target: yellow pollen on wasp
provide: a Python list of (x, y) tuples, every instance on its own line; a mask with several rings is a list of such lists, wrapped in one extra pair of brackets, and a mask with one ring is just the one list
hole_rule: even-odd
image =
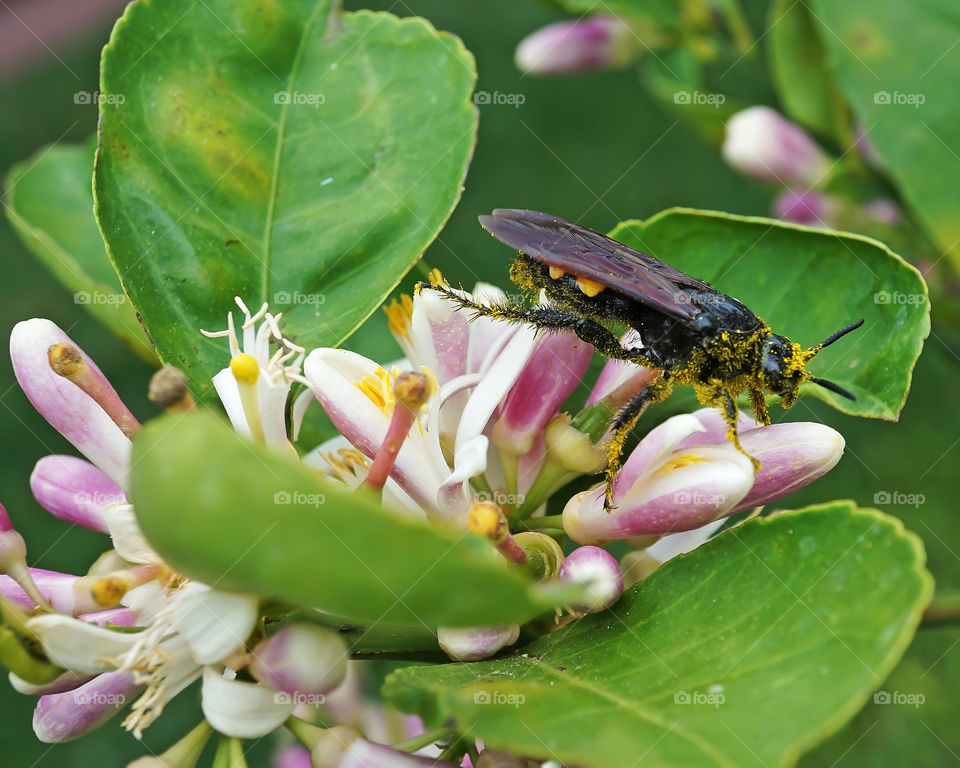
[(399, 301), (395, 299), (391, 302), (389, 306), (384, 306), (383, 310), (387, 316), (390, 331), (396, 336), (402, 336), (409, 339), (410, 328), (413, 308), (413, 301), (411, 297), (407, 295), (402, 295)]
[(583, 278), (576, 278), (576, 285), (583, 293), (589, 297), (594, 297), (604, 290), (605, 286), (599, 283)]
[(691, 454), (682, 454), (671, 458), (664, 462), (664, 464), (655, 471), (654, 476), (663, 475), (675, 470), (685, 467), (700, 463), (706, 463), (706, 460), (697, 454), (689, 453)]
[(240, 353), (233, 356), (230, 362), (230, 368), (237, 381), (246, 384), (255, 384), (260, 374), (260, 369), (257, 360), (251, 355), (244, 353)]
[(550, 278), (556, 280), (562, 278), (566, 274), (563, 269), (555, 266), (549, 266), (549, 272)]

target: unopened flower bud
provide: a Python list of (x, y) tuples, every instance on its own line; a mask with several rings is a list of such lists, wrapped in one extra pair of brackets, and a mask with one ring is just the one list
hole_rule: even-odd
[(272, 636), (260, 642), (253, 650), (249, 671), (254, 678), (271, 689), (294, 695), (312, 696), (326, 694), (341, 684), (346, 675), (349, 652), (342, 638), (334, 631), (311, 624), (294, 624), (285, 627)]
[(102, 674), (73, 691), (39, 697), (33, 716), (33, 729), (38, 739), (45, 743), (63, 743), (83, 736), (98, 728), (123, 709), (138, 687), (131, 672), (111, 672)]
[(828, 227), (833, 226), (833, 218), (836, 206), (829, 196), (814, 191), (792, 190), (786, 190), (775, 199), (773, 205), (773, 210), (775, 217), (783, 221), (811, 226)]
[(551, 24), (533, 33), (520, 42), (516, 50), (515, 59), (517, 67), (524, 72), (539, 75), (560, 75), (625, 66), (637, 56), (639, 44), (636, 36), (626, 24), (615, 16), (598, 15), (574, 21), (563, 21)]
[(570, 553), (562, 565), (558, 576), (559, 580), (584, 586), (586, 591), (581, 600), (572, 606), (576, 611), (584, 613), (596, 613), (607, 609), (619, 600), (624, 588), (624, 578), (619, 564), (616, 559), (605, 550), (594, 546), (582, 546)]
[(762, 181), (787, 185), (800, 185), (809, 189), (824, 182), (830, 167), (829, 160), (814, 141), (804, 130), (769, 107), (754, 106), (737, 113), (728, 120), (723, 148), (724, 159), (734, 168), (744, 174)]
[(441, 648), (452, 660), (466, 662), (483, 660), (493, 655), (506, 646), (514, 644), (519, 637), (519, 627), (514, 625), (499, 627), (473, 628), (439, 628), (438, 633), (438, 641)]
[(572, 426), (570, 417), (565, 414), (558, 414), (547, 426), (545, 436), (545, 445), (550, 456), (568, 471), (584, 474), (591, 474), (600, 470), (605, 465), (607, 458), (606, 452), (590, 441), (590, 437)]

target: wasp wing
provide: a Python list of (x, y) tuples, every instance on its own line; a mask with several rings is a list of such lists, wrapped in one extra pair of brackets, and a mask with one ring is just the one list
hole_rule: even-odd
[(480, 224), (499, 240), (532, 258), (580, 277), (586, 278), (647, 305), (679, 321), (691, 321), (697, 313), (679, 289), (686, 287), (709, 291), (715, 291), (708, 283), (692, 277), (669, 265), (595, 231), (545, 213), (518, 209), (495, 209), (492, 215), (479, 217)]

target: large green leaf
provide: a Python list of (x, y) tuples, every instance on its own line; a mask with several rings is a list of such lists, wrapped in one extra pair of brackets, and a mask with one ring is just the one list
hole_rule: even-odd
[(135, 439), (132, 463), (132, 496), (138, 519), (149, 541), (172, 567), (189, 576), (226, 590), (247, 591), (330, 612), (345, 621), (438, 627), (504, 624), (528, 620), (552, 605), (549, 592), (541, 591), (507, 564), (486, 540), (396, 515), (362, 491), (350, 492), (318, 480), (314, 472), (296, 461), (251, 444), (208, 412), (185, 416), (168, 416), (149, 423)]
[(898, 0), (808, 0), (818, 22), (819, 37), (828, 50), (830, 63), (838, 84), (868, 131), (868, 136), (888, 168), (890, 175), (936, 243), (960, 266), (960, 104), (956, 97), (956, 73), (960, 67), (960, 10), (952, 0), (926, 0), (922, 2), (902, 2)]
[(254, 307), (267, 300), (275, 311), (285, 310), (286, 331), (304, 347), (336, 345), (370, 314), (433, 239), (457, 202), (474, 141), (477, 109), (468, 101), (475, 79), (474, 61), (457, 38), (436, 32), (426, 21), (368, 12), (342, 13), (328, 0), (167, 0), (130, 4), (114, 31), (102, 59), (101, 139), (95, 178), (96, 213), (117, 269), (163, 360), (186, 368), (200, 393), (220, 366), (220, 346), (201, 337), (198, 330), (223, 328), (235, 294)]
[(399, 707), (435, 721), (451, 716), (459, 728), (484, 740), (488, 747), (595, 768), (621, 768), (634, 762), (650, 767), (787, 766), (851, 717), (890, 671), (907, 646), (932, 589), (919, 540), (893, 518), (843, 501), (749, 522), (722, 535), (690, 554), (673, 560), (632, 590), (610, 611), (586, 618), (501, 659), (471, 664), (405, 668), (389, 678), (384, 691)]
[(861, 236), (791, 225), (768, 219), (672, 208), (645, 222), (627, 221), (616, 227), (612, 236), (699, 278), (746, 303), (774, 329), (806, 347), (817, 344), (839, 328), (862, 317), (867, 321), (861, 330), (817, 355), (809, 369), (849, 389), (858, 398), (854, 403), (814, 385), (804, 385), (805, 391), (817, 395), (845, 413), (896, 420), (908, 393), (912, 370), (929, 330), (929, 303), (926, 286), (919, 272), (880, 243)]
[(774, 0), (769, 9), (768, 57), (770, 64), (770, 71), (786, 113), (792, 118), (820, 133), (837, 138), (845, 138), (849, 130), (846, 124), (846, 109), (841, 95), (828, 71), (825, 49), (818, 37), (815, 23), (807, 7), (802, 0)]
[(156, 362), (156, 356), (150, 346), (107, 255), (93, 212), (92, 176), (95, 145), (91, 142), (82, 146), (56, 145), (43, 149), (35, 156), (13, 167), (7, 179), (9, 204), (5, 206), (9, 220), (26, 245), (74, 296), (74, 301), (85, 306), (95, 316), (146, 360)]

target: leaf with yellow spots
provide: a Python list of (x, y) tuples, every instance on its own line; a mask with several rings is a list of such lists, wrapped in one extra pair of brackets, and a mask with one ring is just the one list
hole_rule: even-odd
[(129, 5), (103, 54), (100, 145), (95, 176), (96, 213), (113, 263), (162, 360), (187, 370), (195, 396), (211, 393), (210, 376), (225, 365), (220, 344), (201, 338), (199, 328), (218, 327), (238, 294), (252, 307), (264, 301), (283, 314), (285, 335), (306, 348), (338, 345), (376, 308), (436, 236), (458, 200), (475, 139), (477, 115), (470, 98), (475, 79), (474, 61), (457, 38), (437, 32), (425, 20), (372, 12), (343, 13), (334, 2), (299, 0), (169, 0)]

